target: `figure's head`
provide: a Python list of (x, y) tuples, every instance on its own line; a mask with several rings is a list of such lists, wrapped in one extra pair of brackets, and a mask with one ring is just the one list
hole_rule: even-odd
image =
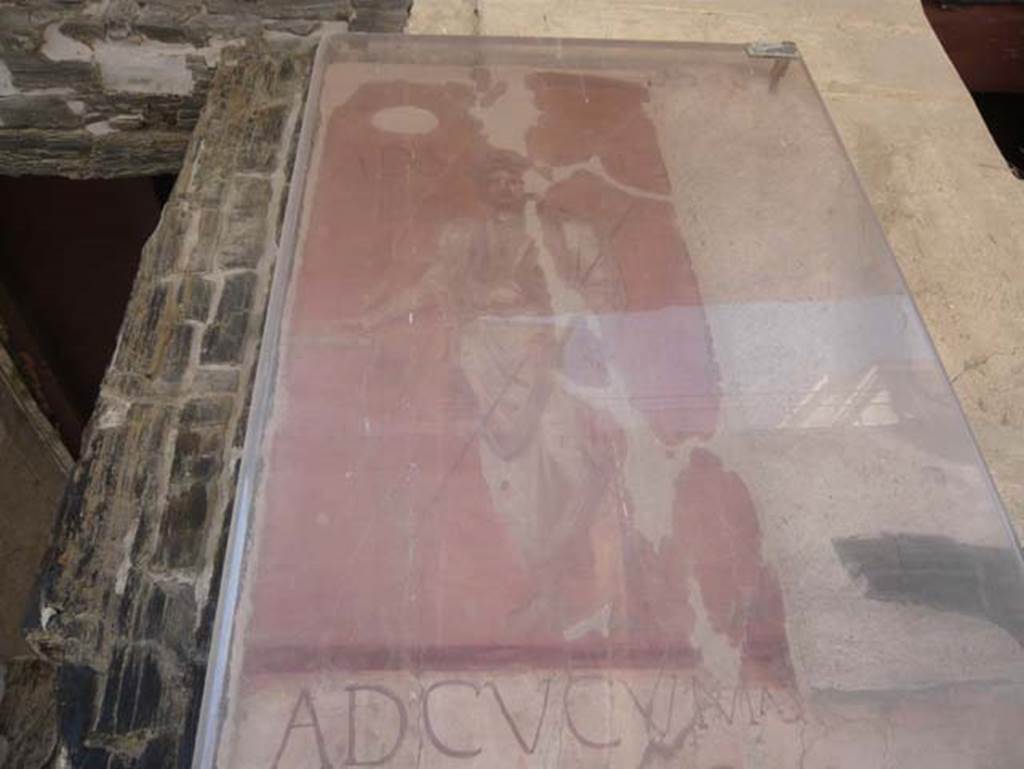
[(475, 174), (482, 198), (487, 205), (496, 211), (504, 213), (515, 213), (523, 211), (527, 196), (525, 190), (523, 175), (529, 165), (525, 158), (510, 150), (492, 150), (478, 160), (475, 169)]

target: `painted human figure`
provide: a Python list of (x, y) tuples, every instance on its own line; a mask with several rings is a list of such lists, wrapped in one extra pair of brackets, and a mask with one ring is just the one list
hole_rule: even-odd
[[(614, 605), (619, 603), (623, 587), (617, 513), (621, 505), (615, 457), (618, 429), (611, 418), (579, 400), (562, 387), (558, 373), (564, 336), (552, 318), (552, 303), (533, 228), (527, 226), (528, 197), (522, 181), (527, 162), (514, 152), (495, 150), (480, 158), (473, 169), (483, 207), (482, 214), (457, 218), (442, 228), (435, 262), (414, 285), (365, 314), (371, 327), (429, 305), (442, 308), (455, 331), (449, 355), (473, 397), (477, 419), (464, 450), (477, 451), (495, 513), (517, 548), (523, 572), (517, 576), (529, 586), (520, 605), (506, 607), (504, 637), (532, 642), (570, 642), (594, 632), (607, 637)], [(462, 461), (465, 452), (457, 452), (455, 463)]]

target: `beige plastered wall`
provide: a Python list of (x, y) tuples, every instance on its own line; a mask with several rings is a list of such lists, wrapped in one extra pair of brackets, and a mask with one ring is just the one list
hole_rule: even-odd
[(712, 42), (795, 41), (818, 86), (882, 224), (959, 397), (1006, 506), (1019, 531), (1024, 531), (1024, 182), (1013, 176), (990, 136), (967, 91), (926, 20), (918, 0), (416, 0), (407, 31), (413, 34), (464, 34), (606, 38)]

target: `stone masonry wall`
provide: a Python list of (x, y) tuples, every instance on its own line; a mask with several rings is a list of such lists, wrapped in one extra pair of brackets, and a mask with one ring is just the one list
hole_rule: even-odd
[(47, 174), (74, 177), (141, 175), (178, 172), (217, 64), (225, 48), (264, 34), (279, 39), (311, 37), (325, 23), (347, 22), (352, 31), (398, 32), (405, 22), (411, 0), (102, 0), (24, 0), (0, 4), (0, 174)]
[(309, 41), (250, 44), (224, 53), (173, 194), (156, 231), (146, 246), (124, 326), (61, 513), (53, 552), (40, 594), (40, 614), (28, 637), (35, 648), (57, 664), (58, 756), (67, 765), (92, 769), (188, 767), (207, 660), (212, 620), (263, 317), (314, 45)]

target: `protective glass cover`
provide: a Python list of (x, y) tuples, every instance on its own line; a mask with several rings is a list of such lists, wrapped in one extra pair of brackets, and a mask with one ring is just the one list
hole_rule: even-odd
[(197, 755), (198, 765), (223, 767), (692, 767), (699, 768), (1024, 767), (1024, 585), (1017, 545), (968, 428), (879, 227), (802, 60), (737, 46), (335, 35), (321, 43), (300, 142), (248, 436)]

